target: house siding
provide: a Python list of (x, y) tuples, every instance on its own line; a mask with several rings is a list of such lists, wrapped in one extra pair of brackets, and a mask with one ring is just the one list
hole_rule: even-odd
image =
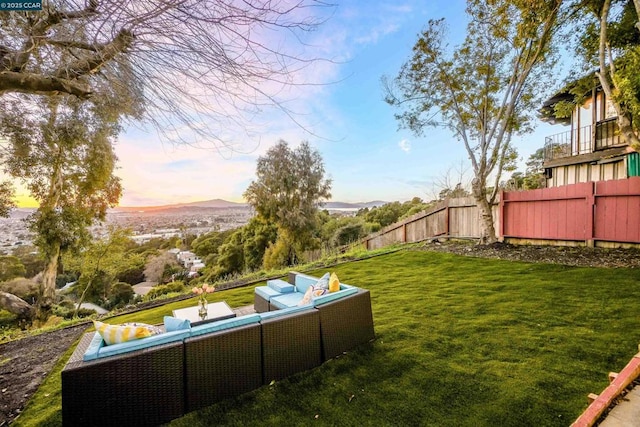
[(592, 164), (586, 163), (553, 167), (552, 177), (546, 180), (546, 184), (548, 188), (570, 185), (588, 182), (595, 182), (613, 180), (622, 180), (627, 178), (627, 163), (625, 158), (607, 163), (597, 164)]

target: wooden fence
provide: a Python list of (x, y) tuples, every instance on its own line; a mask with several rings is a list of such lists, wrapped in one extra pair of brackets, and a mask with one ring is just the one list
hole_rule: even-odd
[[(481, 237), (481, 221), (480, 212), (473, 198), (458, 198), (446, 200), (430, 210), (416, 214), (400, 222), (388, 226), (376, 233), (368, 236), (362, 241), (368, 250), (380, 248), (396, 243), (402, 243), (417, 242), (436, 237), (475, 238)], [(494, 225), (498, 230), (498, 220), (499, 205), (495, 205), (494, 210)]]
[(640, 244), (640, 176), (626, 179), (583, 183), (552, 188), (522, 192), (506, 192), (502, 194), (500, 209), (501, 224), (500, 235), (506, 239), (522, 239), (578, 243), (587, 245), (616, 246), (623, 244)]
[[(640, 246), (640, 176), (627, 179), (584, 183), (546, 189), (515, 192), (501, 192), (499, 204), (494, 205), (494, 226), (499, 237), (514, 243), (534, 243), (560, 245), (616, 246)], [(479, 210), (473, 198), (459, 198), (447, 200), (431, 210), (423, 212), (389, 226), (363, 239), (364, 246), (368, 249), (376, 249), (396, 243), (416, 242), (437, 237), (466, 238), (479, 238), (481, 234), (481, 219)]]

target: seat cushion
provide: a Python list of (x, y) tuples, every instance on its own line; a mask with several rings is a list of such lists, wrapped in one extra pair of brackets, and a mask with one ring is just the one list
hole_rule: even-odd
[(231, 318), (212, 322), (198, 325), (191, 328), (190, 336), (193, 337), (205, 334), (229, 329), (241, 326), (260, 322), (261, 318), (258, 314), (248, 314), (248, 315)]
[(352, 286), (341, 284), (340, 286), (341, 290), (334, 292), (330, 292), (321, 296), (312, 299), (313, 306), (318, 306), (329, 302), (334, 301), (347, 296), (355, 294), (358, 292), (358, 288)]
[(283, 309), (271, 311), (263, 313), (259, 313), (261, 320), (264, 320), (295, 313), (300, 312), (306, 310), (312, 309), (312, 306), (294, 306), (296, 307), (283, 308)]
[(303, 296), (306, 291), (308, 287), (317, 284), (319, 278), (307, 275), (301, 273), (297, 273), (295, 277), (295, 283), (296, 291), (302, 294)]
[(270, 302), (280, 309), (297, 306), (302, 299), (304, 294), (297, 292), (292, 293), (284, 294), (279, 296), (271, 298)]
[(144, 338), (111, 345), (106, 345), (100, 334), (96, 332), (92, 340), (83, 357), (84, 361), (123, 354), (153, 347), (168, 343), (182, 341), (190, 335), (189, 330), (179, 330), (181, 331), (168, 332), (151, 336)]
[(265, 300), (268, 301), (273, 297), (279, 296), (283, 294), (279, 292), (270, 287), (266, 286), (259, 286), (254, 289), (254, 292)]
[(280, 293), (290, 293), (295, 291), (295, 287), (291, 284), (283, 280), (279, 279), (275, 279), (271, 280), (267, 280), (267, 286), (272, 289)]

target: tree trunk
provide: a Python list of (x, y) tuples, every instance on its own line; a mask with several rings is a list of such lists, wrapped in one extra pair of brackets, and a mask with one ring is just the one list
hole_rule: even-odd
[(51, 254), (47, 260), (46, 265), (40, 285), (40, 297), (37, 304), (36, 311), (36, 318), (41, 321), (46, 321), (56, 300), (56, 280), (59, 256), (60, 254), (60, 247), (58, 244), (55, 248), (51, 248)]
[(477, 205), (480, 210), (482, 229), (482, 236), (480, 237), (479, 244), (489, 244), (497, 242), (496, 232), (495, 232), (492, 207), (488, 201), (484, 185), (477, 180), (474, 180), (472, 184), (473, 193), (476, 200)]
[(640, 151), (640, 140), (637, 136), (634, 131), (630, 120), (626, 114), (621, 114), (618, 118), (617, 122), (621, 133), (625, 141), (636, 151)]
[(19, 319), (29, 320), (33, 319), (34, 315), (34, 310), (32, 306), (25, 301), (18, 297), (12, 294), (6, 292), (0, 291), (0, 308), (1, 308), (10, 312), (17, 315)]
[(480, 239), (480, 244), (489, 244), (497, 242), (497, 239), (494, 225), (492, 208), (486, 199), (487, 198), (481, 198), (483, 199), (477, 200), (481, 215), (482, 222), (483, 228), (483, 234)]

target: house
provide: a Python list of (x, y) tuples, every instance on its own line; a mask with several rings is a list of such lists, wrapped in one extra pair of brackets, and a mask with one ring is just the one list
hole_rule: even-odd
[[(623, 179), (640, 175), (640, 156), (622, 138), (617, 123), (617, 115), (612, 103), (599, 86), (597, 78), (591, 75), (571, 83), (544, 103), (541, 111), (543, 120), (553, 124), (562, 124), (570, 127), (567, 131), (546, 137), (544, 148), (544, 169), (547, 187), (554, 187), (585, 182)], [(573, 108), (569, 117), (558, 117), (557, 110), (571, 108), (573, 103)], [(582, 100), (576, 104), (576, 99)]]
[(190, 251), (181, 251), (177, 253), (177, 258), (180, 263), (186, 268), (190, 267), (197, 258), (197, 255)]

